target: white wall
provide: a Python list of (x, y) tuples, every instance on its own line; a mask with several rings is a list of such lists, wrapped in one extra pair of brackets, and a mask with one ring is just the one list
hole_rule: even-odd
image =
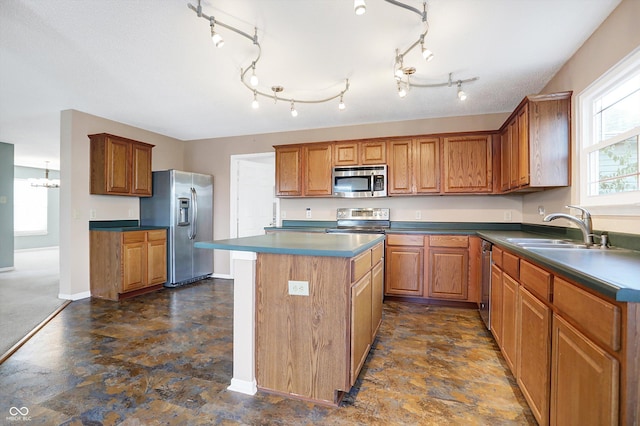
[(60, 159), (61, 163), (60, 214), (60, 297), (68, 299), (86, 298), (89, 294), (89, 212), (95, 209), (96, 215), (95, 220), (139, 219), (139, 199), (136, 197), (89, 195), (90, 162), (89, 157), (89, 140), (87, 135), (98, 133), (109, 133), (155, 145), (152, 156), (152, 170), (159, 170), (171, 168), (182, 169), (184, 165), (184, 142), (165, 136), (74, 110), (66, 110), (61, 112)]
[[(578, 183), (580, 174), (577, 147), (579, 142), (576, 137), (578, 120), (577, 107), (577, 96), (603, 74), (640, 46), (640, 30), (638, 19), (640, 15), (640, 0), (623, 0), (604, 22), (568, 61), (545, 87), (542, 93), (549, 93), (568, 90), (573, 90), (573, 111), (572, 148), (573, 154), (572, 181)], [(568, 212), (565, 205), (578, 203), (577, 184), (570, 188), (563, 188), (524, 196), (523, 211), (524, 222), (533, 223), (542, 223), (542, 217), (537, 214), (537, 205), (544, 205), (548, 212)], [(618, 216), (593, 216), (594, 229), (635, 234), (640, 234), (640, 217)], [(557, 220), (552, 223), (559, 226), (567, 226), (569, 221)]]

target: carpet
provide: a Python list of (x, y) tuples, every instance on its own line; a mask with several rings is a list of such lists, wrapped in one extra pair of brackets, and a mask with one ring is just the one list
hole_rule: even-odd
[(57, 247), (37, 250), (17, 251), (15, 255), (15, 269), (11, 271), (0, 272), (0, 356), (5, 353), (67, 301), (58, 298), (59, 288), (59, 252)]

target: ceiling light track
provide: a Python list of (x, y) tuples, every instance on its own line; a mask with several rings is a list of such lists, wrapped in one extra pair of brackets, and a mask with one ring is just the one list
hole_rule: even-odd
[(294, 106), (295, 103), (304, 104), (316, 104), (328, 102), (340, 98), (338, 108), (339, 112), (345, 109), (345, 105), (343, 101), (344, 94), (349, 90), (349, 82), (346, 78), (344, 89), (334, 95), (323, 98), (311, 99), (299, 99), (295, 98), (278, 96), (278, 94), (285, 89), (281, 86), (271, 86), (271, 93), (257, 89), (259, 82), (256, 72), (256, 67), (261, 57), (261, 47), (258, 39), (257, 28), (254, 28), (254, 32), (253, 36), (241, 30), (217, 20), (212, 16), (208, 16), (202, 12), (201, 0), (198, 0), (198, 5), (187, 4), (188, 8), (192, 10), (200, 17), (207, 20), (210, 24), (212, 41), (216, 47), (222, 47), (224, 43), (223, 37), (214, 30), (218, 26), (230, 30), (250, 40), (258, 49), (257, 55), (249, 67), (240, 70), (240, 79), (244, 86), (251, 91), (253, 96), (251, 106), (256, 110), (259, 106), (257, 96), (265, 97), (271, 99), (276, 103), (279, 100), (290, 102), (292, 116), (298, 116)]

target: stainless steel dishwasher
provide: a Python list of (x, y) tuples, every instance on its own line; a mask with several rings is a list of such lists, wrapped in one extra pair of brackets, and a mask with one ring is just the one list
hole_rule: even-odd
[(491, 278), (491, 257), (492, 245), (490, 242), (482, 240), (482, 255), (481, 264), (482, 273), (481, 294), (481, 301), (479, 304), (479, 311), (482, 319), (489, 330), (490, 328), (490, 300)]

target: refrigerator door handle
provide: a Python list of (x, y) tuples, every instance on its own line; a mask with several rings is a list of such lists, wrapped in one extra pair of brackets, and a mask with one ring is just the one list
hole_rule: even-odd
[(197, 222), (198, 210), (197, 193), (194, 187), (191, 188), (192, 208), (192, 219), (191, 223), (189, 239), (195, 239), (197, 234)]

